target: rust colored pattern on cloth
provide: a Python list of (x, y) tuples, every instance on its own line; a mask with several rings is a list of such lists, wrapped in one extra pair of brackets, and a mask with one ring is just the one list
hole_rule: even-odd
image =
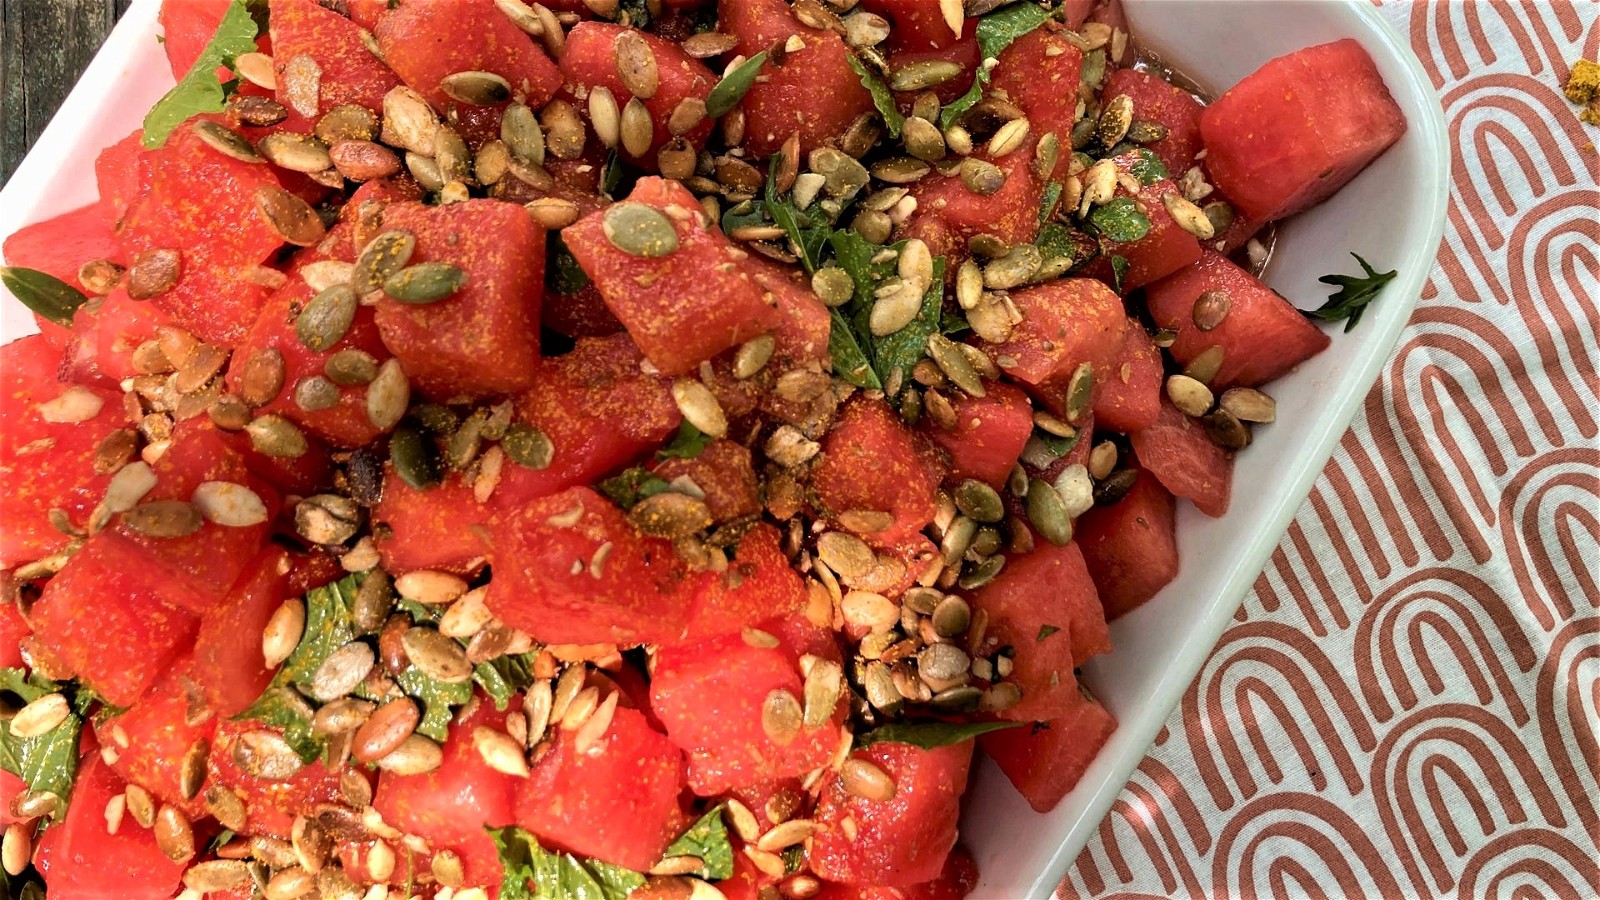
[(1600, 50), (1600, 5), (1588, 2), (1383, 2), (1382, 13), (1409, 39), (1440, 95), (1455, 151), (1449, 222), (1434, 271), (1401, 344), (1256, 587), (1092, 841), (1058, 889), (1057, 897), (1600, 897), (1600, 456), (1600, 128), (1583, 125), (1561, 92), (1571, 62)]

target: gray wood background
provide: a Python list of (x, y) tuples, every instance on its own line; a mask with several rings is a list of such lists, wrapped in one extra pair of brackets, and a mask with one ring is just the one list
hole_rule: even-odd
[(0, 0), (0, 183), (6, 181), (75, 82), (131, 0)]

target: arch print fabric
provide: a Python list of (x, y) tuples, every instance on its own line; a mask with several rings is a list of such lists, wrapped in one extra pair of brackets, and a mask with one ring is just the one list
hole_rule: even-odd
[(1110, 814), (1058, 890), (1059, 898), (1210, 897), (1600, 898), (1600, 238), (1600, 128), (1582, 125), (1560, 92), (1572, 60), (1600, 57), (1600, 5), (1594, 2), (1430, 1), (1381, 3), (1383, 13), (1410, 41), (1439, 91), (1455, 150), (1449, 223), (1430, 281), (1398, 349), (1252, 593)]

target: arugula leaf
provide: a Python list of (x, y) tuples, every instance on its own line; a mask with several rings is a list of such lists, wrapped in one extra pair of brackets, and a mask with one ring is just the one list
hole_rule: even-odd
[(1138, 210), (1136, 202), (1130, 197), (1115, 197), (1105, 204), (1095, 208), (1089, 215), (1090, 223), (1105, 237), (1113, 242), (1124, 243), (1140, 240), (1148, 234), (1151, 226), (1150, 219)]
[(852, 53), (847, 58), (850, 65), (857, 75), (862, 85), (869, 93), (879, 114), (883, 119), (890, 136), (896, 139), (900, 136), (904, 125), (905, 117), (899, 110), (891, 89), (881, 77)]
[(705, 880), (723, 880), (733, 876), (733, 851), (722, 814), (722, 806), (718, 805), (705, 814), (667, 848), (663, 857), (692, 856), (701, 859), (705, 865), (692, 874)]
[(980, 51), (980, 63), (972, 85), (967, 92), (945, 107), (940, 115), (940, 128), (947, 128), (982, 98), (984, 87), (990, 82), (990, 69), (982, 61), (997, 58), (1011, 43), (1041, 26), (1054, 15), (1054, 11), (1032, 3), (1016, 3), (982, 17), (977, 26), (976, 33)]
[(600, 482), (596, 487), (599, 492), (624, 509), (630, 509), (640, 501), (648, 497), (669, 489), (670, 485), (665, 479), (641, 467), (634, 467), (624, 471), (618, 475)]
[(679, 458), (684, 459), (697, 458), (714, 439), (701, 431), (689, 421), (684, 419), (676, 436), (665, 446), (657, 452), (657, 459)]
[[(70, 711), (62, 722), (48, 732), (29, 738), (15, 737), (10, 731), (10, 719), (0, 720), (0, 768), (17, 776), (31, 789), (49, 792), (62, 799), (54, 815), (58, 817), (65, 812), (76, 776), (79, 740), (83, 720), (79, 714)], [(0, 692), (13, 693), (25, 703), (64, 689), (62, 685), (36, 675), (30, 675), (20, 668), (0, 669)]]
[(1018, 727), (1027, 723), (1015, 722), (979, 722), (959, 723), (937, 722), (900, 722), (883, 725), (856, 737), (856, 747), (862, 747), (875, 743), (891, 742), (908, 744), (924, 749), (932, 749), (960, 743), (980, 735), (995, 731)]
[(764, 50), (747, 59), (725, 75), (708, 94), (705, 101), (707, 115), (713, 118), (718, 118), (730, 112), (737, 106), (759, 75), (769, 56), (769, 52)]
[(310, 730), (311, 708), (301, 693), (308, 691), (315, 673), (330, 654), (357, 636), (352, 621), (352, 602), (365, 574), (356, 573), (305, 594), (306, 624), (299, 643), (274, 676), (263, 696), (235, 718), (240, 719), (256, 719), (283, 729), (285, 738), (306, 763), (310, 763), (320, 755), (324, 742)]
[(84, 294), (70, 284), (42, 271), (20, 267), (0, 266), (0, 282), (12, 295), (32, 312), (61, 326), (70, 327), (75, 313), (88, 299)]
[(544, 850), (534, 835), (518, 827), (486, 828), (496, 847), (505, 870), (499, 893), (503, 900), (626, 900), (628, 894), (645, 884), (646, 879), (636, 872), (599, 861), (583, 861), (569, 854)]
[(1308, 316), (1325, 321), (1345, 321), (1344, 331), (1349, 332), (1356, 326), (1365, 310), (1387, 283), (1396, 277), (1397, 270), (1378, 273), (1360, 255), (1351, 252), (1364, 271), (1365, 276), (1351, 276), (1332, 274), (1319, 277), (1319, 282), (1340, 287), (1324, 305), (1315, 311), (1302, 311)]
[(1140, 156), (1139, 161), (1132, 164), (1129, 171), (1144, 185), (1149, 185), (1170, 175), (1161, 158), (1148, 149), (1140, 148), (1133, 151)]
[(259, 27), (252, 15), (246, 0), (231, 0), (215, 33), (185, 76), (155, 104), (144, 119), (142, 144), (150, 150), (163, 145), (174, 128), (194, 115), (222, 111), (233, 84), (224, 85), (217, 80), (216, 69), (225, 65), (231, 69), (236, 56), (256, 50)]
[(902, 372), (902, 383), (908, 383), (912, 367), (925, 356), (929, 336), (939, 331), (943, 304), (945, 259), (941, 256), (934, 259), (932, 282), (924, 297), (922, 307), (916, 318), (896, 332), (875, 340), (873, 346), (875, 364), (880, 380), (889, 383), (895, 370)]
[(849, 322), (837, 308), (830, 311), (831, 325), (829, 339), (829, 350), (836, 374), (851, 384), (864, 389), (881, 389), (883, 385), (871, 365), (870, 361), (860, 345)]

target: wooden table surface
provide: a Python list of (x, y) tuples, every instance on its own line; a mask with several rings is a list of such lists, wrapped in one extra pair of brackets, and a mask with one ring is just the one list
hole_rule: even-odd
[(0, 184), (7, 180), (76, 81), (130, 0), (0, 0), (0, 116)]

